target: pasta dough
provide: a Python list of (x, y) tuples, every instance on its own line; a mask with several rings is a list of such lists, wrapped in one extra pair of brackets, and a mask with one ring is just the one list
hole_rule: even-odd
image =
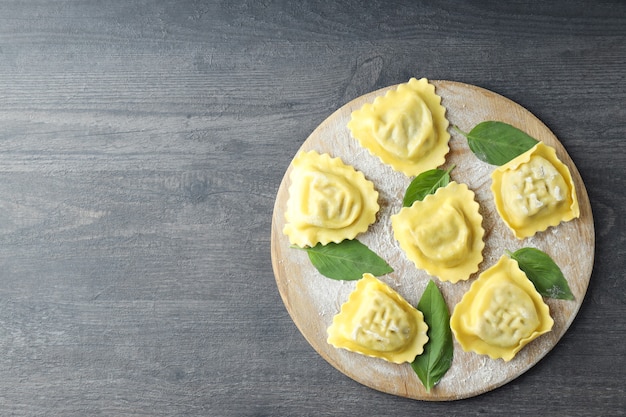
[(554, 322), (550, 315), (549, 309), (524, 272), (520, 270), (516, 261), (503, 255), (496, 264), (482, 273), (455, 307), (450, 324), (455, 337), (465, 351), (473, 351), (479, 354), (485, 354), (494, 359), (501, 358), (505, 361), (509, 361), (528, 343), (541, 335), (551, 330)]
[(368, 103), (352, 113), (348, 126), (353, 137), (372, 154), (378, 157), (382, 162), (390, 165), (396, 170), (402, 172), (408, 176), (415, 176), (422, 172), (442, 165), (449, 150), (448, 142), (451, 137), (447, 131), (449, 123), (445, 115), (446, 110), (441, 104), (441, 99), (435, 92), (435, 87), (424, 78), (419, 80), (412, 78), (406, 83), (402, 84), (395, 90), (391, 90), (381, 97), (377, 97), (372, 103)]
[(289, 238), (291, 243), (300, 247), (313, 246), (319, 243), (324, 245), (332, 241), (338, 243), (346, 239), (352, 239), (358, 234), (367, 230), (370, 224), (374, 223), (379, 207), (377, 200), (378, 194), (372, 182), (366, 180), (363, 174), (352, 167), (343, 163), (339, 158), (332, 158), (327, 154), (320, 154), (314, 151), (300, 152), (294, 159), (290, 178), (289, 197), (285, 214), (286, 224), (283, 231)]
[(579, 208), (574, 184), (568, 168), (557, 158), (555, 149), (540, 141), (535, 147), (493, 171), (491, 187), (495, 202), (496, 208), (502, 219), (519, 239), (532, 236), (537, 232), (545, 230), (549, 227), (558, 225), (561, 221), (569, 221), (579, 216)]
[(391, 217), (394, 236), (407, 256), (416, 266), (443, 281), (455, 282), (468, 279), (472, 273), (476, 272), (483, 259), (482, 255), (484, 230), (478, 204), (474, 199), (474, 193), (465, 185), (452, 181), (445, 187), (439, 188), (435, 194), (428, 195), (421, 201), (415, 201), (411, 207), (405, 207), (397, 214)]
[(348, 301), (342, 305), (340, 313), (335, 316), (332, 324), (328, 329), (328, 343), (337, 348), (341, 348), (368, 356), (380, 358), (395, 363), (412, 362), (417, 355), (421, 354), (428, 339), (427, 333), (428, 327), (424, 321), (422, 313), (411, 305), (395, 291), (372, 275), (367, 273), (357, 282), (355, 290), (350, 294)]

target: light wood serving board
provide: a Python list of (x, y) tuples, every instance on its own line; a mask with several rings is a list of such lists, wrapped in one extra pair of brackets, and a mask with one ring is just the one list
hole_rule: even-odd
[[(561, 268), (575, 297), (574, 301), (546, 299), (555, 323), (552, 331), (531, 342), (511, 361), (493, 360), (486, 356), (464, 352), (455, 340), (453, 365), (437, 386), (427, 393), (409, 364), (397, 365), (333, 347), (326, 342), (326, 330), (354, 287), (356, 282), (335, 281), (320, 275), (311, 264), (305, 251), (291, 248), (288, 239), (282, 232), (288, 195), (290, 164), (278, 190), (274, 208), (271, 235), (271, 255), (277, 286), (286, 307), (297, 327), (312, 346), (321, 356), (345, 375), (371, 388), (395, 395), (416, 399), (437, 401), (454, 400), (475, 396), (505, 384), (523, 373), (535, 364), (555, 346), (573, 321), (584, 298), (592, 272), (595, 242), (593, 220), (588, 195), (578, 170), (560, 142), (542, 122), (518, 104), (497, 94), (475, 86), (449, 81), (431, 81), (442, 100), (449, 122), (466, 132), (482, 121), (497, 120), (513, 125), (556, 149), (558, 157), (569, 167), (575, 183), (580, 207), (580, 217), (523, 240), (516, 239), (497, 214), (490, 189), (492, 166), (478, 160), (469, 149), (465, 138), (451, 129), (450, 152), (443, 167), (456, 166), (451, 173), (451, 180), (465, 183), (473, 190), (479, 203), (485, 231), (484, 259), (478, 272), (467, 281), (452, 284), (433, 278), (443, 294), (451, 313), (478, 274), (496, 263), (506, 250), (514, 251), (522, 247), (535, 247), (549, 254)], [(337, 157), (364, 173), (379, 192), (380, 211), (376, 223), (357, 238), (389, 263), (395, 271), (380, 278), (397, 291), (412, 304), (416, 305), (431, 277), (408, 260), (393, 237), (390, 216), (401, 210), (403, 194), (412, 178), (394, 171), (359, 145), (346, 128), (352, 111), (396, 86), (391, 86), (362, 96), (341, 107), (323, 122), (302, 145), (301, 150), (314, 150)]]

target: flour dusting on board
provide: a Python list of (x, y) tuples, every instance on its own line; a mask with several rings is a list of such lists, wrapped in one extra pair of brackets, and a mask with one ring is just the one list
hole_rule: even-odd
[[(295, 323), (314, 348), (335, 367), (360, 383), (388, 393), (424, 400), (452, 400), (477, 395), (506, 383), (531, 367), (555, 345), (572, 322), (587, 288), (593, 260), (579, 255), (593, 253), (593, 239), (583, 239), (593, 233), (593, 221), (587, 199), (581, 218), (522, 241), (515, 238), (497, 214), (490, 191), (492, 166), (478, 160), (471, 152), (464, 137), (451, 129), (450, 150), (443, 168), (455, 166), (450, 175), (452, 180), (467, 184), (479, 205), (485, 231), (483, 257), (479, 270), (467, 280), (456, 283), (442, 282), (416, 267), (404, 254), (394, 237), (390, 217), (400, 211), (405, 190), (412, 179), (382, 163), (354, 140), (346, 126), (352, 111), (382, 94), (383, 90), (362, 97), (339, 109), (317, 128), (302, 146), (303, 151), (314, 150), (337, 157), (361, 172), (372, 182), (379, 193), (380, 210), (375, 223), (357, 238), (389, 263), (395, 271), (379, 278), (413, 305), (417, 304), (428, 282), (432, 279), (440, 289), (451, 313), (478, 274), (496, 263), (506, 250), (514, 251), (527, 245), (543, 250), (556, 260), (569, 282), (577, 301), (546, 300), (555, 321), (552, 331), (529, 344), (511, 361), (493, 360), (485, 356), (462, 351), (456, 340), (452, 366), (438, 385), (428, 394), (409, 364), (398, 365), (332, 347), (326, 343), (326, 330), (355, 287), (356, 282), (332, 280), (321, 275), (311, 264), (305, 251), (290, 248), (288, 240), (281, 232), (284, 225), (284, 210), (289, 182), (287, 172), (279, 190), (275, 208), (272, 240), (275, 272), (281, 294)], [(532, 125), (539, 134), (538, 138), (557, 148), (566, 156), (558, 140), (533, 116), (518, 105), (491, 93), (462, 84), (449, 82), (435, 82), (450, 123), (467, 131), (481, 121), (497, 119), (515, 125)], [(586, 191), (580, 179), (579, 195)], [(570, 170), (577, 171), (569, 159)]]

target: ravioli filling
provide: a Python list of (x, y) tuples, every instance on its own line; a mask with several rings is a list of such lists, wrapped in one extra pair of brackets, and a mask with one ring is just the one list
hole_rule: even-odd
[(516, 261), (504, 255), (496, 264), (482, 273), (454, 309), (450, 323), (452, 331), (463, 350), (487, 355), (494, 359), (500, 358), (509, 362), (526, 344), (551, 330), (554, 322), (544, 301), (524, 272), (520, 270)]
[(462, 262), (466, 254), (470, 251), (472, 232), (466, 221), (463, 211), (447, 202), (441, 206), (435, 219), (429, 217), (429, 221), (418, 225), (412, 232), (417, 248), (428, 258), (447, 267), (453, 267)]
[(428, 328), (423, 318), (423, 314), (411, 305), (395, 291), (371, 274), (367, 273), (358, 282), (355, 289), (350, 295), (348, 301), (342, 305), (340, 313), (335, 316), (332, 324), (328, 329), (328, 343), (337, 348), (341, 348), (367, 356), (380, 358), (395, 363), (412, 362), (416, 356), (423, 352), (423, 348), (428, 339), (426, 333)]
[(474, 193), (464, 184), (460, 184), (453, 181), (446, 186), (438, 189), (435, 194), (428, 195), (421, 201), (414, 202), (412, 206), (402, 208), (399, 213), (391, 217), (392, 226), (396, 240), (409, 259), (419, 268), (444, 281), (455, 282), (468, 279), (472, 273), (476, 272), (482, 260), (482, 251), (484, 247), (482, 221), (482, 217), (479, 213), (479, 205), (474, 199)]
[[(537, 328), (540, 323), (538, 315), (532, 300), (528, 294), (514, 284), (496, 281), (495, 283), (486, 284), (476, 302), (472, 305), (471, 312), (467, 325), (475, 334), (488, 344), (505, 348), (517, 345), (519, 341), (530, 336)], [(470, 319), (474, 319), (473, 324)]]
[(374, 223), (379, 207), (377, 200), (378, 194), (372, 182), (366, 180), (363, 174), (352, 167), (343, 163), (339, 158), (332, 158), (327, 154), (322, 154), (312, 151), (299, 153), (294, 159), (290, 176), (289, 197), (285, 214), (286, 222), (283, 232), (288, 235), (291, 243), (300, 247), (313, 246), (319, 243), (339, 242), (346, 239), (352, 239), (358, 234), (367, 230), (370, 224)]
[(449, 150), (448, 142), (451, 137), (447, 131), (449, 123), (445, 115), (446, 109), (441, 104), (441, 98), (435, 92), (435, 87), (424, 78), (418, 80), (412, 77), (407, 83), (401, 84), (394, 90), (388, 91), (384, 96), (378, 97), (371, 103), (367, 103), (352, 113), (348, 126), (354, 138), (373, 155), (396, 170), (412, 176), (437, 167), (445, 162), (445, 156)]
[(358, 189), (337, 175), (315, 171), (305, 172), (299, 180), (299, 186), (295, 191), (294, 201), (299, 202), (300, 212), (293, 217), (293, 223), (306, 227), (307, 225), (333, 229), (341, 229), (354, 224), (362, 210), (362, 199)]
[(579, 208), (572, 178), (568, 168), (557, 158), (555, 150), (539, 141), (535, 147), (494, 171), (492, 175), (492, 188), (497, 210), (501, 217), (519, 239), (532, 236), (537, 232), (544, 230), (551, 226), (556, 226), (562, 221), (568, 221), (579, 216)]

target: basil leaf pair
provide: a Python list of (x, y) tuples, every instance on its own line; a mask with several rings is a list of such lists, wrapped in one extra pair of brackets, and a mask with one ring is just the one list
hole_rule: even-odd
[(454, 126), (453, 128), (467, 138), (469, 147), (478, 159), (489, 164), (498, 166), (503, 165), (518, 156), (529, 150), (536, 145), (538, 141), (524, 132), (504, 122), (492, 121), (486, 121), (478, 124), (468, 133), (461, 131), (458, 127)]

